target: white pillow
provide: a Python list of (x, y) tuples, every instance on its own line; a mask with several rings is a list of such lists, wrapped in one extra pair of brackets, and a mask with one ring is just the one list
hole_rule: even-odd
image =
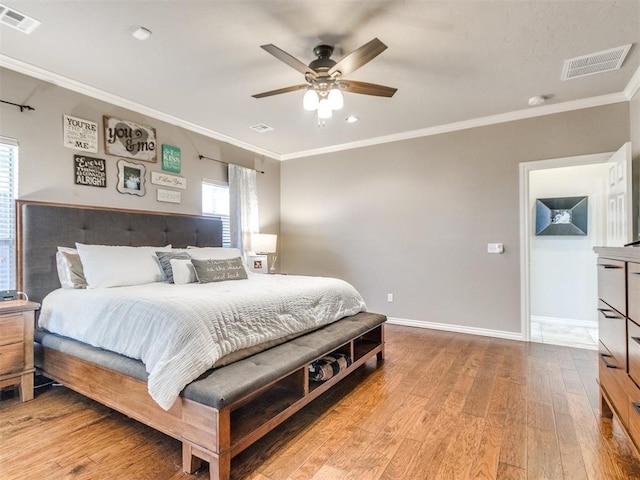
[(57, 272), (62, 289), (82, 289), (88, 287), (84, 276), (82, 264), (80, 258), (76, 249), (57, 246), (56, 261)]
[(234, 259), (232, 258), (242, 257), (240, 250), (236, 248), (216, 247), (192, 247), (190, 246), (186, 248), (188, 253), (193, 259), (204, 260), (210, 259), (219, 260)]
[(144, 284), (162, 281), (163, 273), (155, 253), (157, 251), (170, 251), (172, 246), (160, 247), (142, 247), (95, 245), (75, 244), (82, 263), (86, 280), (89, 288), (100, 288)]
[(192, 264), (190, 259), (171, 259), (170, 262), (172, 270), (174, 284), (184, 284), (193, 283), (197, 282), (196, 272), (193, 264)]

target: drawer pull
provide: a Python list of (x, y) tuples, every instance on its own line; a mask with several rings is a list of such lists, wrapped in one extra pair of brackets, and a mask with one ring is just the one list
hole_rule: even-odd
[(632, 402), (632, 404), (638, 414), (640, 414), (640, 403), (636, 402)]
[(631, 273), (633, 275), (640, 275), (640, 272), (628, 272)]
[(618, 367), (614, 364), (608, 362), (607, 359), (607, 358), (611, 358), (611, 356), (603, 353), (601, 354), (600, 355), (601, 359), (607, 368), (617, 369)]
[(597, 309), (605, 318), (610, 319), (614, 319), (623, 318), (617, 315), (609, 315), (605, 312), (611, 312), (612, 310), (600, 308)]
[(640, 344), (640, 337), (631, 337), (636, 343)]
[(598, 264), (601, 266), (606, 269), (619, 269), (623, 268), (622, 266), (613, 264)]

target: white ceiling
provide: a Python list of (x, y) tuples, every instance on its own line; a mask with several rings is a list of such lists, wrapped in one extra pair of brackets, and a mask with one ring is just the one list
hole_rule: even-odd
[[(640, 0), (604, 1), (548, 1), (274, 0), (234, 1), (0, 0), (5, 4), (43, 23), (29, 36), (4, 25), (0, 25), (0, 65), (66, 86), (259, 152), (282, 159), (496, 121), (624, 100), (640, 75)], [(315, 114), (301, 109), (303, 90), (256, 100), (251, 94), (303, 83), (302, 75), (262, 50), (259, 45), (272, 43), (307, 64), (313, 59), (312, 47), (322, 42), (336, 44), (336, 60), (377, 36), (389, 48), (347, 78), (399, 88), (393, 99), (346, 93), (344, 109), (319, 127)], [(634, 43), (621, 70), (565, 81), (560, 80), (564, 59)], [(154, 34), (143, 43), (130, 35), (138, 25), (150, 29)], [(532, 110), (526, 103), (534, 94), (552, 97), (542, 106)], [(257, 124), (267, 124), (275, 130), (259, 134), (248, 127)], [(343, 119), (353, 113), (361, 121), (348, 125)]]

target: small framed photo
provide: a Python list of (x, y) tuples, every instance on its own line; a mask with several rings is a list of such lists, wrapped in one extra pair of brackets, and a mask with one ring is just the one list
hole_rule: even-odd
[(248, 255), (248, 266), (251, 271), (258, 273), (268, 273), (268, 259), (267, 255)]
[(124, 194), (130, 194), (140, 196), (144, 196), (146, 192), (145, 189), (145, 180), (146, 168), (144, 165), (131, 162), (122, 159), (118, 161), (118, 175), (117, 192)]

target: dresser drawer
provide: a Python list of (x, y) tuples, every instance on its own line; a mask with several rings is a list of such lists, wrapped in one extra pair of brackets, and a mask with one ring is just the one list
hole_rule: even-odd
[(640, 389), (636, 388), (634, 391), (629, 393), (627, 405), (628, 411), (628, 422), (627, 429), (636, 447), (640, 447)]
[(627, 265), (627, 275), (628, 317), (640, 324), (640, 264), (629, 262)]
[(615, 363), (615, 360), (601, 343), (599, 346), (599, 380), (600, 386), (606, 393), (610, 400), (611, 405), (614, 409), (619, 419), (623, 425), (627, 425), (628, 417), (628, 409), (627, 404), (629, 400), (625, 386), (625, 381), (628, 380), (625, 370)]
[(22, 342), (24, 338), (24, 320), (22, 314), (15, 314), (13, 315), (6, 315), (0, 316), (0, 346), (15, 343)]
[(6, 345), (0, 346), (0, 375), (21, 371), (25, 368), (24, 361), (24, 343), (18, 343), (16, 344)]
[(599, 300), (598, 305), (598, 316), (599, 340), (613, 357), (616, 359), (610, 361), (618, 367), (626, 371), (627, 354), (627, 341), (626, 318), (603, 302)]
[(640, 327), (632, 321), (628, 319), (627, 323), (628, 335), (628, 372), (630, 376), (636, 384), (640, 385)]
[(606, 258), (598, 258), (598, 294), (599, 298), (626, 316), (626, 270), (624, 261), (611, 260)]

